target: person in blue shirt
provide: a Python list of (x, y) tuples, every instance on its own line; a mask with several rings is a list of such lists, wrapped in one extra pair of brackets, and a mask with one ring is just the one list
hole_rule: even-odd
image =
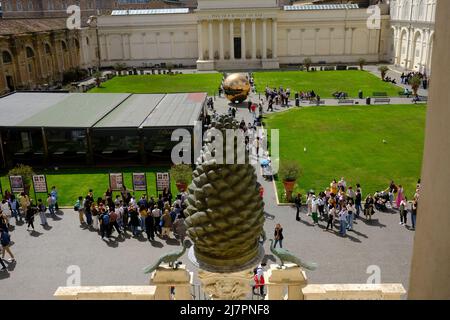
[(11, 211), (11, 215), (16, 219), (16, 225), (19, 219), (21, 223), (22, 222), (23, 222), (22, 216), (20, 214), (19, 208), (19, 204), (17, 200), (14, 195), (11, 195), (11, 197), (9, 201), (8, 200)]
[(58, 197), (58, 193), (55, 186), (52, 186), (52, 189), (50, 193), (51, 195), (54, 199), (54, 207), (57, 213), (58, 210), (59, 212)]

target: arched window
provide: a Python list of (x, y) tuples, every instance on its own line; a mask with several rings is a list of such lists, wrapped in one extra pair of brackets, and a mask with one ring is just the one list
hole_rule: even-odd
[(67, 46), (65, 42), (66, 41), (61, 41), (62, 50), (65, 51), (67, 51)]
[(80, 49), (79, 41), (76, 39), (74, 39), (74, 43), (77, 49)]
[(411, 7), (410, 0), (404, 0), (403, 4), (402, 13), (402, 19), (405, 20), (409, 20), (410, 18), (410, 11)]
[(86, 43), (88, 47), (89, 45), (89, 37), (86, 37)]
[(7, 51), (3, 51), (2, 53), (2, 57), (3, 63), (12, 63), (12, 58), (11, 54)]
[(27, 46), (26, 49), (26, 54), (27, 58), (33, 58), (34, 56), (34, 52), (32, 48)]
[(46, 54), (49, 54), (47, 55), (51, 54), (51, 49), (49, 44), (47, 43), (45, 43), (45, 50)]

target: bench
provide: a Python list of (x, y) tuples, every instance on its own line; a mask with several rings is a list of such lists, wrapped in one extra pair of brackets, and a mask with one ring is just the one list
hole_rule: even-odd
[(424, 103), (428, 102), (428, 97), (424, 96), (419, 96), (418, 98), (414, 98), (412, 101), (414, 104), (424, 102)]
[(399, 96), (404, 97), (402, 96), (406, 96), (408, 99), (413, 93), (410, 91), (409, 91), (406, 93), (403, 91), (399, 91)]
[(371, 96), (376, 97), (388, 97), (387, 93), (385, 92), (373, 92), (373, 95)]
[(339, 99), (338, 102), (338, 104), (354, 104), (354, 100), (346, 99)]
[(375, 100), (374, 98), (374, 103), (390, 103), (391, 99), (389, 98), (376, 98)]
[(309, 104), (312, 105), (322, 105), (326, 103), (324, 102), (326, 101), (322, 100), (318, 102), (316, 101), (318, 100), (310, 100)]

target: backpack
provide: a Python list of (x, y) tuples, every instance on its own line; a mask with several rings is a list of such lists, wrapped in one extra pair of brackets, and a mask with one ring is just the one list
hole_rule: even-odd
[(103, 224), (107, 225), (108, 223), (109, 225), (110, 219), (110, 218), (108, 214), (104, 214), (102, 218)]

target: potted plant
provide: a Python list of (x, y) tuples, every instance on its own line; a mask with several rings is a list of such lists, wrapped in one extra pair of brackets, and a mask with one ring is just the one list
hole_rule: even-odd
[(305, 67), (307, 71), (308, 73), (310, 68), (311, 67), (312, 61), (310, 58), (309, 58), (305, 58), (303, 62), (303, 64)]
[(410, 84), (413, 91), (415, 97), (416, 95), (416, 98), (418, 94), (418, 90), (421, 84), (421, 79), (418, 75), (414, 75), (409, 81), (409, 85)]
[(296, 180), (297, 180), (301, 173), (301, 169), (297, 161), (289, 160), (281, 163), (279, 174), (283, 182), (286, 194), (286, 197), (289, 202), (292, 201), (292, 194), (295, 184)]
[(366, 64), (366, 60), (362, 58), (361, 57), (358, 61), (359, 66), (361, 71), (364, 70), (364, 65)]
[(175, 180), (178, 191), (182, 192), (186, 191), (188, 183), (191, 181), (192, 177), (192, 170), (190, 166), (186, 164), (176, 164), (178, 165), (174, 165), (170, 170), (170, 173), (171, 177)]
[(381, 79), (384, 81), (387, 71), (389, 71), (389, 68), (386, 66), (381, 66), (377, 69), (380, 71), (381, 75)]

